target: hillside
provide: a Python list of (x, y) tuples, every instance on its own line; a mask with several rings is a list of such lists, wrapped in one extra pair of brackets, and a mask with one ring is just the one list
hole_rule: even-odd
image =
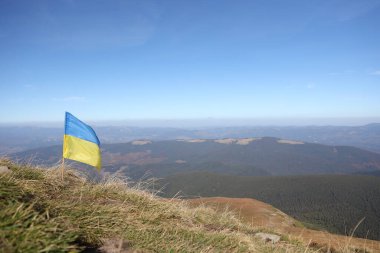
[[(266, 138), (227, 139), (207, 140), (202, 139), (165, 141), (135, 141), (127, 143), (102, 145), (103, 164), (106, 171), (113, 172), (120, 170), (127, 176), (136, 179), (140, 178), (148, 171), (153, 177), (165, 177), (179, 172), (204, 171), (249, 176), (278, 175), (338, 174), (357, 173), (372, 171), (380, 171), (380, 154), (348, 146), (329, 146), (267, 137)], [(62, 149), (61, 145), (51, 147), (34, 149), (12, 155), (13, 159), (24, 161), (31, 161), (37, 164), (52, 165), (60, 160)]]
[(136, 188), (129, 188), (125, 182), (114, 178), (97, 184), (88, 181), (71, 170), (66, 170), (63, 182), (59, 168), (43, 169), (17, 165), (6, 160), (0, 160), (0, 166), (6, 166), (10, 169), (3, 168), (0, 177), (0, 245), (2, 252), (75, 252), (99, 248), (104, 252), (242, 252), (314, 252), (316, 249), (308, 249), (296, 242), (285, 237), (277, 244), (266, 244), (254, 236), (261, 231), (265, 228), (253, 227), (241, 222), (231, 212), (218, 212), (213, 209), (203, 207), (191, 208), (185, 203), (177, 200), (165, 200)]
[(380, 177), (366, 176), (338, 175), (303, 176), (259, 177), (243, 177), (210, 173), (199, 172), (178, 174), (160, 180), (160, 187), (163, 187), (163, 196), (170, 197), (177, 195), (187, 198), (202, 197), (215, 197), (219, 196), (237, 198), (253, 198), (270, 204), (304, 223), (309, 227), (324, 228), (333, 233), (347, 234), (364, 216), (365, 219), (356, 231), (355, 236), (380, 240)]
[(241, 127), (229, 127), (213, 129), (208, 129), (197, 132), (198, 136), (195, 138), (206, 138), (210, 139), (229, 138), (246, 138), (252, 136), (256, 136), (260, 137), (271, 136), (279, 138), (288, 139), (321, 144), (328, 145), (336, 145), (353, 146), (380, 153), (380, 123), (373, 123), (361, 126), (263, 126)]
[(218, 210), (225, 210), (226, 208), (237, 213), (240, 219), (254, 226), (264, 226), (284, 234), (297, 238), (305, 244), (310, 244), (331, 247), (331, 252), (334, 249), (338, 249), (345, 245), (350, 241), (351, 246), (355, 245), (355, 248), (366, 248), (371, 251), (374, 252), (380, 251), (380, 241), (375, 241), (357, 238), (351, 238), (346, 236), (331, 234), (325, 231), (320, 231), (306, 228), (298, 221), (290, 217), (284, 213), (270, 205), (254, 199), (244, 198), (233, 198), (215, 197), (213, 198), (203, 198), (189, 199), (188, 201), (193, 206), (209, 206), (217, 209)]
[[(0, 160), (0, 166), (3, 166), (0, 175), (0, 245), (2, 252), (72, 252), (98, 250), (102, 252), (243, 252), (309, 253), (326, 251), (326, 245), (311, 244), (305, 245), (288, 234), (281, 235), (279, 242), (274, 244), (265, 242), (257, 237), (261, 232), (272, 231), (271, 229), (242, 222), (234, 213), (201, 206), (194, 208), (182, 201), (174, 199), (162, 199), (138, 188), (130, 188), (123, 180), (111, 178), (101, 183), (91, 183), (71, 169), (65, 171), (63, 182), (59, 168), (42, 169), (13, 163), (6, 160)], [(333, 251), (345, 253), (365, 251), (348, 239), (347, 243)], [(379, 252), (372, 250), (366, 247), (367, 252)]]

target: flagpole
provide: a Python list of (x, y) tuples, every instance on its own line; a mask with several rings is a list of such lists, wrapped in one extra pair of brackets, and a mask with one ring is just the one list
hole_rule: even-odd
[(65, 155), (64, 157), (65, 147), (65, 140), (66, 128), (67, 112), (65, 114), (64, 126), (64, 130), (63, 145), (63, 153), (62, 157), (61, 172), (61, 177), (63, 182), (64, 178), (64, 166), (65, 166), (64, 162), (65, 158), (64, 159)]
[(63, 182), (64, 176), (64, 158), (62, 158), (61, 174), (62, 180)]

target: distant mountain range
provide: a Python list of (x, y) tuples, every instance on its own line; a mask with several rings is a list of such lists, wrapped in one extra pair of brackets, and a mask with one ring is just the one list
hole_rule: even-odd
[[(376, 123), (363, 126), (289, 126), (277, 127), (265, 126), (229, 127), (193, 129), (167, 128), (162, 127), (152, 128), (130, 127), (124, 126), (94, 127), (102, 143), (119, 143), (142, 139), (157, 140), (196, 139), (246, 138), (255, 137), (268, 137), (266, 136), (330, 145), (344, 145), (353, 146), (380, 153), (380, 123)], [(18, 152), (33, 148), (55, 145), (62, 143), (63, 128), (33, 127), (8, 127), (2, 126), (0, 129), (0, 155)]]
[[(328, 174), (374, 173), (380, 170), (380, 154), (353, 147), (343, 146), (331, 146), (266, 137), (266, 138), (224, 139), (211, 140), (199, 139), (163, 141), (135, 141), (127, 143), (113, 144), (106, 144), (102, 145), (103, 166), (105, 171), (114, 172), (119, 171), (134, 179), (140, 178), (148, 172), (150, 176), (163, 177), (181, 172), (202, 171), (249, 176), (276, 175), (295, 175)], [(14, 154), (12, 158), (26, 161), (32, 159), (33, 163), (50, 165), (58, 162), (61, 158), (62, 150), (61, 146), (50, 147), (34, 149)]]

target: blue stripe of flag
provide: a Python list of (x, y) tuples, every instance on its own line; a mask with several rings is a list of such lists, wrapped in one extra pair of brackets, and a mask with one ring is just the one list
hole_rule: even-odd
[(96, 134), (92, 128), (78, 119), (68, 112), (66, 112), (65, 121), (65, 135), (69, 135), (82, 139), (92, 142), (98, 145), (99, 147), (100, 143), (99, 140)]

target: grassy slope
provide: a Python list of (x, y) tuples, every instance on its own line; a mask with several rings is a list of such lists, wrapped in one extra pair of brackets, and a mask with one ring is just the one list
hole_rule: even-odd
[(268, 228), (271, 228), (280, 233), (289, 235), (290, 237), (297, 238), (306, 244), (308, 243), (322, 247), (326, 244), (326, 248), (330, 247), (332, 252), (336, 249), (340, 249), (346, 245), (359, 249), (367, 249), (368, 252), (380, 252), (380, 241), (376, 241), (353, 237), (333, 234), (331, 234), (326, 231), (321, 231), (309, 229), (304, 227), (303, 224), (270, 205), (254, 199), (246, 198), (236, 198), (212, 197), (210, 198), (199, 198), (186, 200), (195, 206), (202, 205), (211, 206), (220, 210), (227, 207), (232, 210), (238, 213), (241, 219), (255, 226), (264, 226)]
[(294, 176), (270, 177), (244, 177), (200, 172), (173, 175), (158, 182), (165, 187), (163, 191), (163, 196), (170, 197), (180, 192), (185, 196), (194, 197), (198, 196), (207, 197), (215, 197), (220, 196), (236, 198), (253, 198), (270, 204), (300, 221), (310, 223), (326, 229), (332, 233), (349, 234), (351, 229), (365, 216), (365, 219), (355, 232), (355, 236), (376, 240), (380, 240), (380, 229), (379, 225), (380, 215), (380, 178), (368, 176), (336, 175)]
[(82, 250), (84, 245), (95, 248), (114, 243), (118, 246), (146, 252), (293, 252), (312, 252), (297, 243), (285, 241), (275, 245), (266, 244), (253, 238), (253, 234), (260, 230), (242, 223), (230, 212), (219, 212), (205, 207), (191, 208), (184, 203), (177, 200), (172, 201), (159, 198), (151, 194), (135, 188), (129, 188), (124, 181), (116, 179), (101, 183), (90, 183), (71, 170), (66, 171), (62, 182), (59, 168), (53, 168), (46, 170), (25, 166), (16, 165), (6, 160), (0, 160), (0, 164), (10, 167), (11, 173), (0, 174), (0, 247), (3, 252), (74, 252)]

